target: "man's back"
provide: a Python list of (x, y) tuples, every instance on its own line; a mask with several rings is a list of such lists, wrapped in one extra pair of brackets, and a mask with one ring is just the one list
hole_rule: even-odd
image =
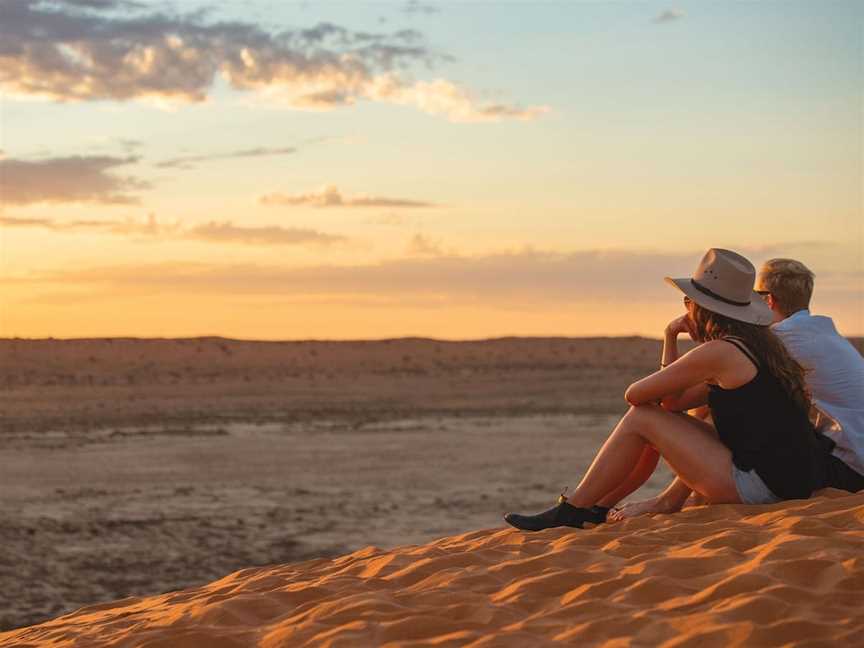
[(839, 334), (831, 318), (811, 315), (808, 310), (802, 310), (775, 324), (772, 329), (782, 340), (794, 358), (808, 370), (805, 376), (814, 404), (830, 421), (820, 421), (820, 428), (837, 442), (838, 447), (835, 454), (859, 473), (864, 474), (864, 359), (851, 343)]

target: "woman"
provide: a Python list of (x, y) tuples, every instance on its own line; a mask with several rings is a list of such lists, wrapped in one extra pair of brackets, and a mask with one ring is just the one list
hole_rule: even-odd
[[(556, 526), (582, 527), (585, 522), (601, 523), (611, 507), (640, 487), (653, 472), (661, 455), (687, 486), (710, 503), (736, 503), (759, 504), (809, 497), (814, 490), (833, 485), (841, 462), (830, 454), (834, 442), (815, 431), (809, 420), (810, 401), (804, 386), (803, 371), (767, 326), (773, 321), (770, 309), (754, 291), (755, 269), (747, 259), (729, 250), (711, 249), (705, 254), (692, 278), (665, 280), (683, 292), (687, 312), (667, 326), (660, 370), (629, 386), (624, 396), (631, 406), (601, 448), (576, 490), (567, 497), (562, 493), (556, 506), (537, 515), (506, 514), (505, 521), (519, 529), (535, 531)], [(679, 359), (676, 337), (686, 331), (699, 345)], [(708, 404), (715, 426), (683, 412)]]

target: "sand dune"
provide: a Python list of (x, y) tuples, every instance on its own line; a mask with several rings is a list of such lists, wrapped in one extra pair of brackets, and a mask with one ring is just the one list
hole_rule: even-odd
[(0, 634), (0, 647), (50, 646), (204, 648), (330, 646), (531, 646), (554, 645), (735, 646), (802, 646), (861, 645), (864, 634), (864, 496), (829, 490), (810, 500), (766, 506), (695, 507), (678, 514), (647, 517), (585, 530), (555, 529), (531, 535), (507, 528), (486, 529), (385, 551), (372, 546), (341, 557), (239, 571), (204, 587), (92, 606), (36, 626)]

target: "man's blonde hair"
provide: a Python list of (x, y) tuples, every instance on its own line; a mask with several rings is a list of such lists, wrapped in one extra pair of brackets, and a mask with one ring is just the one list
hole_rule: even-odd
[(814, 286), (814, 274), (802, 263), (793, 259), (777, 258), (765, 262), (760, 270), (761, 288), (770, 292), (781, 311), (786, 317), (802, 309), (808, 309)]

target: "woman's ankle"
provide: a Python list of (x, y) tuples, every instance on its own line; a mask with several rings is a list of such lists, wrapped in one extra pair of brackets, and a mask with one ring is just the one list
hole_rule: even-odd
[(656, 512), (668, 514), (671, 513), (679, 512), (682, 507), (678, 502), (665, 497), (661, 494), (654, 498), (654, 508)]

